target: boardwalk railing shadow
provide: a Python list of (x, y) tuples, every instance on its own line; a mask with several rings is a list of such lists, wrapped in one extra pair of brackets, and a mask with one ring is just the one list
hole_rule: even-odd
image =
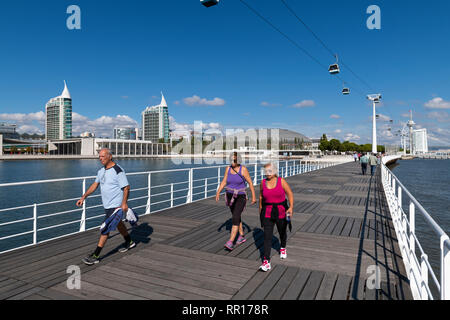
[[(363, 292), (357, 292), (365, 288), (365, 295), (369, 294), (377, 300), (384, 299), (396, 299), (396, 295), (401, 299), (405, 298), (403, 282), (409, 280), (403, 276), (399, 268), (398, 261), (401, 257), (396, 254), (394, 248), (396, 244), (395, 234), (392, 234), (392, 229), (390, 225), (391, 220), (383, 193), (383, 187), (379, 181), (380, 177), (379, 168), (377, 168), (377, 173), (370, 178), (368, 190), (358, 251), (358, 255), (355, 272), (355, 279), (351, 293), (351, 297), (356, 300), (363, 296)], [(377, 287), (373, 289), (368, 288), (366, 284), (360, 287), (360, 281), (367, 281), (367, 277), (361, 276), (366, 270), (361, 270), (363, 254), (373, 260), (373, 265), (380, 269), (380, 275), (385, 274), (385, 283), (381, 283), (381, 287)], [(364, 247), (367, 231), (374, 234), (374, 242), (373, 255), (369, 249)], [(374, 206), (373, 210), (369, 209), (371, 193), (374, 200)], [(373, 219), (376, 222), (369, 226), (369, 219)], [(391, 258), (393, 265), (388, 265), (389, 258)], [(395, 291), (395, 283), (398, 287)], [(369, 290), (375, 291), (368, 293)], [(396, 279), (394, 282), (392, 276)]]

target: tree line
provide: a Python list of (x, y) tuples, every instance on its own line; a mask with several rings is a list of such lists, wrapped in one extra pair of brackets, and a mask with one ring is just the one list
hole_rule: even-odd
[[(329, 142), (325, 133), (320, 140), (319, 149), (323, 152), (327, 151), (350, 152), (364, 152), (364, 153), (372, 151), (372, 144), (364, 144), (360, 145), (349, 141), (342, 142), (337, 139), (331, 139)], [(385, 152), (385, 147), (378, 144), (377, 149), (378, 152)]]

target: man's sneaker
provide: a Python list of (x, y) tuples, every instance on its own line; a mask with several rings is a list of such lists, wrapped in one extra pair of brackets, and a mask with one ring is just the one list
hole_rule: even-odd
[(225, 248), (231, 251), (234, 249), (234, 246), (232, 241), (228, 241), (225, 245)]
[(92, 254), (82, 259), (83, 262), (87, 265), (91, 265), (99, 263), (99, 259), (98, 259), (99, 257), (94, 254)]
[(135, 247), (136, 245), (136, 243), (132, 241), (128, 242), (130, 243), (125, 243), (122, 248), (119, 249), (119, 252), (123, 253), (126, 252), (131, 249)]
[(269, 261), (268, 260), (264, 260), (262, 264), (259, 268), (261, 271), (266, 272), (270, 270), (271, 269), (271, 265)]
[(286, 259), (287, 257), (287, 255), (286, 248), (281, 248), (280, 251), (280, 259)]
[(237, 242), (235, 243), (238, 245), (242, 244), (242, 243), (246, 242), (246, 241), (245, 237), (244, 237), (240, 235), (238, 238)]

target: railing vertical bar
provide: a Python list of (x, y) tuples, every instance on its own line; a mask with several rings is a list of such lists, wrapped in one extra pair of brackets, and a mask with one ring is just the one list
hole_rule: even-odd
[(37, 244), (37, 206), (36, 202), (33, 206), (33, 239), (33, 244)]

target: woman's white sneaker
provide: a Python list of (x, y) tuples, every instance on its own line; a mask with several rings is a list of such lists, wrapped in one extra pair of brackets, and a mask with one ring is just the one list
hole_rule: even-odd
[(286, 248), (281, 248), (280, 251), (280, 259), (286, 259), (287, 257), (287, 255)]
[(266, 272), (270, 270), (271, 269), (271, 265), (269, 261), (268, 263), (268, 260), (264, 260), (262, 265), (261, 265), (259, 269), (264, 272)]

